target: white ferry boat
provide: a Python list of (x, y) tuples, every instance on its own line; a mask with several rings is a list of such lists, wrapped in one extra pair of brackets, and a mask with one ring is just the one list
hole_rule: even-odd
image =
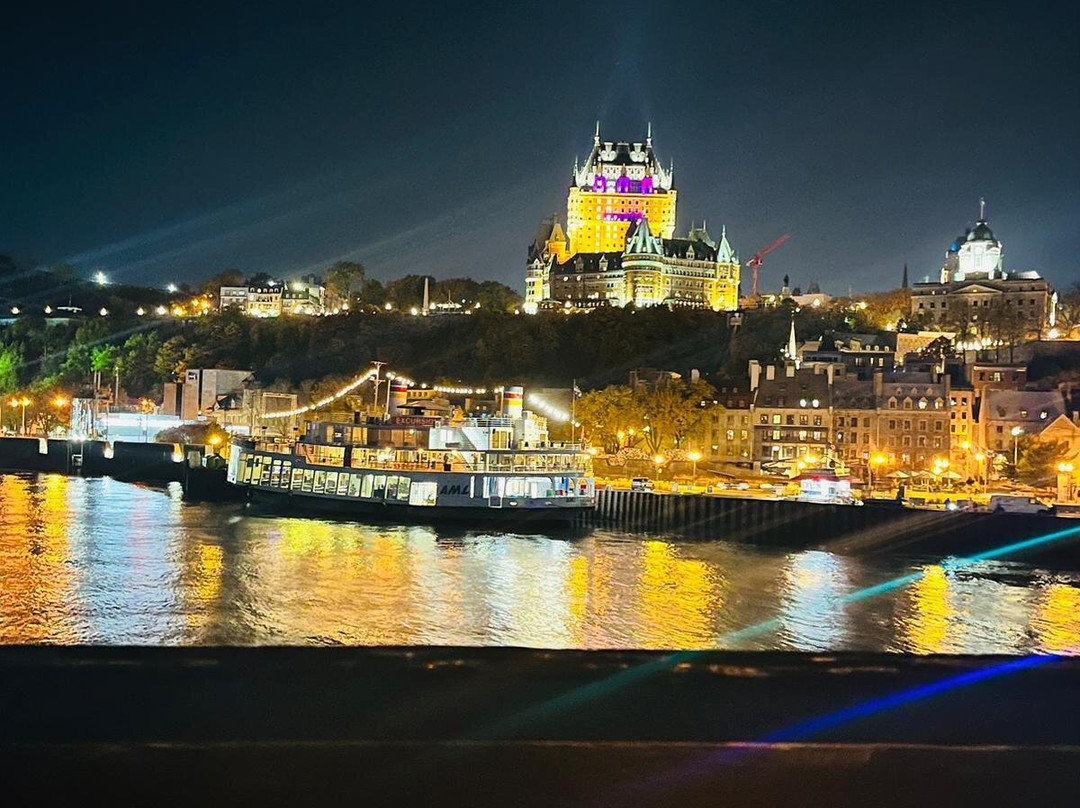
[(507, 417), (457, 418), (433, 414), (430, 404), (417, 406), (411, 414), (406, 406), (394, 407), (390, 416), (355, 416), (355, 423), (308, 422), (304, 436), (296, 441), (235, 438), (230, 451), (227, 480), (249, 490), (252, 500), (270, 501), (288, 507), (388, 519), (547, 520), (570, 521), (595, 506), (591, 458), (580, 444), (554, 443), (548, 439), (546, 420), (512, 405)]

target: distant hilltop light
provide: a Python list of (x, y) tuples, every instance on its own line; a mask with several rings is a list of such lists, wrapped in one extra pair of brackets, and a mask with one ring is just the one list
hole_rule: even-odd
[(101, 271), (96, 272), (94, 277), (95, 281), (99, 285), (105, 285), (108, 283), (108, 279), (105, 273)]
[(169, 283), (166, 288), (169, 293), (175, 293), (178, 291), (178, 287), (173, 283)]

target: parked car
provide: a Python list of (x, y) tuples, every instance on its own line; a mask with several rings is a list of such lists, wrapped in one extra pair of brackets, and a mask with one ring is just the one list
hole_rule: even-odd
[(653, 481), (647, 478), (633, 478), (631, 481), (631, 490), (641, 490), (650, 491), (654, 490), (654, 485)]
[(1054, 509), (1035, 497), (1012, 495), (991, 495), (987, 508), (991, 513), (1053, 514)]

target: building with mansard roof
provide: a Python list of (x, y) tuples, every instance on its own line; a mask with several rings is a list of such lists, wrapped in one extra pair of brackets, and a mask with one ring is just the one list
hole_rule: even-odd
[(985, 201), (981, 200), (979, 220), (950, 244), (937, 282), (916, 283), (912, 286), (911, 313), (930, 322), (962, 326), (966, 333), (961, 337), (979, 337), (993, 340), (1007, 338), (1012, 341), (1025, 336), (1039, 337), (1055, 324), (1057, 296), (1051, 285), (1035, 271), (1006, 271), (1002, 243), (987, 224)]
[(673, 163), (665, 169), (654, 151), (650, 124), (645, 142), (602, 141), (598, 125), (590, 154), (582, 165), (575, 160), (567, 202), (567, 225), (564, 231), (556, 216), (543, 222), (528, 249), (525, 311), (533, 312), (545, 307), (578, 309), (599, 306), (626, 306), (678, 305), (727, 310), (737, 309), (740, 262), (723, 229), (719, 242), (710, 237), (704, 222), (682, 237), (675, 234), (676, 192), (673, 186)]

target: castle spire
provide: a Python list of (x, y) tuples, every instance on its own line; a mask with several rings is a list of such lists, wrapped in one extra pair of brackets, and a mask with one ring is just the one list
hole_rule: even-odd
[(651, 147), (652, 143), (652, 131), (651, 120), (647, 124), (647, 136), (646, 143), (647, 147)]
[(979, 221), (986, 221), (985, 206), (985, 198), (980, 197), (980, 208)]
[(598, 119), (595, 126), (594, 141), (594, 145), (599, 145), (600, 141), (600, 123)]
[(901, 289), (907, 289), (909, 285), (908, 274), (908, 266), (905, 261), (903, 268), (902, 281)]

